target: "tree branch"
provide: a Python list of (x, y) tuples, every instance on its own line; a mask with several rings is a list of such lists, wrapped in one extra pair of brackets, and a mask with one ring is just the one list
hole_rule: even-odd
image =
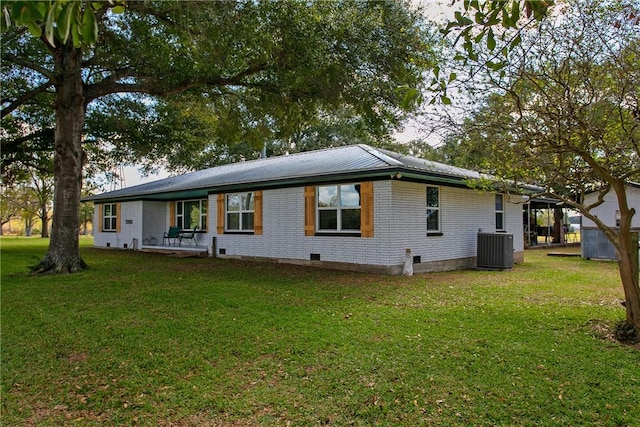
[(266, 61), (249, 66), (244, 70), (233, 76), (229, 77), (220, 77), (191, 80), (187, 80), (168, 86), (164, 86), (162, 82), (152, 78), (145, 80), (143, 77), (141, 83), (117, 83), (122, 77), (134, 77), (133, 74), (124, 73), (128, 69), (123, 69), (120, 74), (117, 72), (107, 77), (100, 82), (86, 87), (85, 94), (85, 101), (87, 104), (99, 97), (110, 94), (119, 93), (143, 93), (156, 96), (165, 96), (178, 94), (194, 87), (217, 86), (251, 86), (243, 79), (266, 69), (268, 65)]
[(13, 25), (9, 30), (2, 34), (2, 50), (4, 51), (7, 45), (8, 46), (17, 39), (27, 32), (27, 26), (21, 26), (17, 27)]
[(1, 57), (3, 61), (7, 61), (12, 63), (23, 67), (28, 68), (39, 73), (48, 78), (54, 82), (58, 81), (54, 73), (46, 68), (40, 65), (27, 60), (22, 57), (18, 57), (10, 53), (3, 52)]
[(46, 128), (36, 132), (26, 135), (20, 137), (9, 141), (2, 141), (1, 148), (3, 153), (5, 154), (19, 151), (21, 145), (26, 142), (32, 140), (43, 137), (47, 137), (53, 140), (55, 130), (52, 128)]
[(636, 168), (636, 169), (631, 170), (624, 174), (621, 178), (626, 181), (631, 178), (635, 175), (640, 175), (640, 168)]
[(43, 92), (44, 92), (54, 84), (54, 83), (51, 79), (44, 84), (24, 94), (13, 101), (6, 107), (1, 110), (0, 114), (0, 118), (2, 118), (14, 111), (17, 108), (24, 104), (31, 99)]
[(607, 185), (604, 189), (600, 190), (598, 196), (598, 200), (590, 205), (584, 205), (580, 203), (577, 203), (571, 199), (561, 194), (554, 192), (549, 192), (545, 194), (548, 196), (560, 200), (567, 205), (577, 210), (585, 217), (594, 222), (597, 226), (607, 237), (612, 243), (617, 250), (619, 250), (618, 232), (613, 228), (606, 225), (598, 216), (591, 213), (592, 209), (600, 205), (604, 202), (604, 195), (612, 188)]

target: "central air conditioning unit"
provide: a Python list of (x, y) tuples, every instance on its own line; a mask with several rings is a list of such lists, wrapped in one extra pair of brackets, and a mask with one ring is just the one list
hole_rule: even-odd
[(513, 244), (513, 235), (504, 233), (487, 233), (479, 232), (477, 239), (477, 267), (491, 269), (511, 269), (514, 263)]

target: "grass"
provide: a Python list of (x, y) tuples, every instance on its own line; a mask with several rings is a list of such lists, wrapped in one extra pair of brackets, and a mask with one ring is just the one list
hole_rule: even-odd
[(65, 276), (29, 276), (25, 271), (46, 252), (46, 240), (2, 238), (2, 282), (2, 425), (236, 425), (509, 425), (579, 425), (612, 426), (636, 425), (640, 417), (640, 350), (609, 340), (608, 332), (624, 315), (621, 289), (615, 263), (549, 257), (542, 250), (527, 251), (526, 262), (507, 272), (468, 271), (418, 275), (410, 278), (369, 275), (290, 266), (209, 259), (181, 259), (157, 255), (90, 248), (91, 241), (82, 241), (82, 255), (92, 268), (84, 272)]

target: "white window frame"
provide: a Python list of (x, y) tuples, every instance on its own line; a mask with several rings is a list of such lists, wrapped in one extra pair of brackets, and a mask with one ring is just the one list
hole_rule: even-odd
[[(244, 192), (240, 193), (229, 193), (225, 194), (224, 204), (225, 210), (225, 219), (224, 224), (225, 228), (225, 232), (248, 233), (253, 233), (255, 225), (255, 196), (254, 192)], [(229, 197), (240, 197), (239, 210), (229, 211)], [(229, 228), (229, 213), (236, 214), (238, 215), (238, 228)], [(244, 214), (253, 214), (253, 220), (250, 228), (246, 228), (243, 222)], [(248, 198), (249, 194), (253, 205), (253, 209), (245, 208), (243, 202), (243, 196)]]
[[(199, 218), (197, 226), (199, 230), (206, 231), (207, 223), (207, 216), (208, 206), (207, 199), (190, 199), (188, 200), (182, 200), (176, 201), (176, 209), (175, 216), (176, 221), (175, 223), (180, 229), (185, 230), (184, 223), (184, 218), (185, 212), (184, 203), (193, 203), (197, 202), (199, 207), (198, 208), (200, 212)], [(190, 230), (193, 229), (193, 225), (188, 229)]]
[[(342, 233), (347, 234), (360, 233), (361, 231), (362, 223), (359, 224), (358, 228), (348, 229), (343, 229), (342, 218), (342, 210), (358, 210), (362, 214), (362, 195), (360, 191), (359, 196), (359, 204), (356, 206), (342, 206), (342, 187), (354, 186), (354, 187), (362, 185), (357, 181), (356, 183), (343, 183), (331, 185), (321, 185), (316, 187), (316, 231), (319, 233)], [(337, 206), (320, 206), (320, 190), (327, 187), (336, 187)], [(336, 211), (337, 220), (336, 225), (336, 229), (322, 229), (320, 219), (320, 211)]]
[[(435, 186), (427, 185), (425, 190), (426, 200), (426, 224), (425, 224), (428, 234), (433, 233), (441, 233), (441, 200), (440, 195), (441, 191), (439, 186)], [(436, 189), (438, 198), (437, 202), (437, 206), (429, 206), (429, 199), (428, 194), (430, 189)], [(437, 213), (437, 229), (429, 229), (429, 215), (430, 211)]]
[[(505, 222), (504, 199), (504, 195), (496, 192), (494, 201), (495, 209), (495, 221), (496, 231), (505, 231)], [(499, 227), (498, 219), (500, 216), (501, 227)], [(497, 202), (500, 200), (500, 203)]]
[[(102, 216), (102, 221), (103, 227), (102, 231), (108, 232), (117, 231), (117, 219), (118, 215), (117, 208), (117, 203), (107, 203), (103, 205)], [(107, 210), (110, 212), (107, 214)]]

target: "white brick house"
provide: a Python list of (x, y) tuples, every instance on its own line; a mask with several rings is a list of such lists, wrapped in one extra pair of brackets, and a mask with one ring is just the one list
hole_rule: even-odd
[[(468, 187), (470, 180), (481, 178), (479, 173), (363, 145), (348, 146), (226, 165), (85, 198), (95, 203), (94, 232), (96, 247), (147, 249), (164, 247), (174, 242), (163, 241), (162, 235), (172, 226), (185, 230), (197, 227), (196, 247), (212, 256), (315, 265), (400, 275), (403, 268), (406, 250), (410, 248), (414, 272), (422, 272), (474, 267), (476, 262), (477, 235), (479, 231), (513, 234), (514, 262), (521, 262), (524, 257), (522, 206), (523, 198), (519, 195), (475, 190)], [(182, 245), (175, 250), (193, 249), (192, 245)]]

